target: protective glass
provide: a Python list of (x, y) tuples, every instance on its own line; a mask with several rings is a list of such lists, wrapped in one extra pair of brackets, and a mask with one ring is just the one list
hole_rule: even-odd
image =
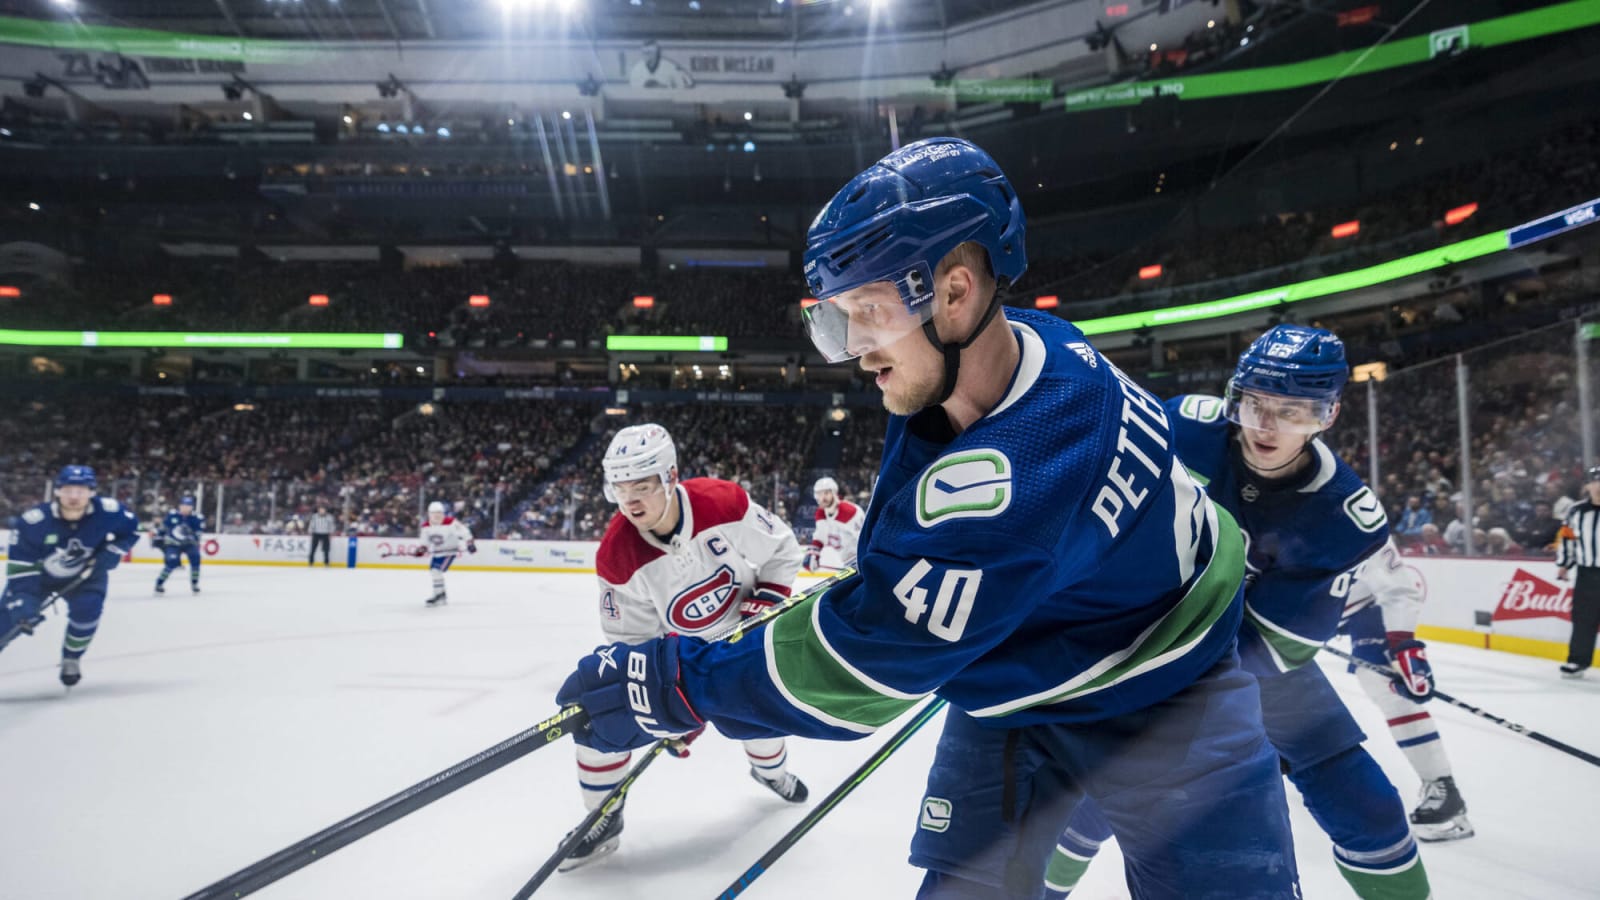
[(1325, 430), (1331, 423), (1337, 401), (1325, 401), (1276, 395), (1242, 389), (1229, 384), (1225, 399), (1225, 414), (1229, 421), (1251, 430), (1297, 434), (1315, 434)]
[(933, 315), (931, 282), (919, 269), (912, 270), (899, 281), (878, 281), (847, 290), (811, 306), (803, 311), (806, 329), (815, 346), (828, 362), (835, 363), (857, 358), (894, 342), (923, 326)]

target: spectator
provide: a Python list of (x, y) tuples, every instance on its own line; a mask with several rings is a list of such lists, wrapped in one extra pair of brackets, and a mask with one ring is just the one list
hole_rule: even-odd
[(1506, 528), (1500, 527), (1489, 528), (1487, 539), (1487, 548), (1483, 551), (1486, 555), (1505, 557), (1526, 555), (1523, 546), (1512, 539)]
[(1414, 494), (1408, 497), (1405, 508), (1393, 532), (1399, 537), (1409, 539), (1420, 538), (1422, 526), (1432, 524), (1432, 516), (1430, 511), (1422, 505), (1422, 501), (1420, 496)]
[(1418, 542), (1416, 548), (1424, 555), (1450, 555), (1454, 552), (1448, 543), (1444, 539), (1436, 525), (1430, 523), (1421, 526)]

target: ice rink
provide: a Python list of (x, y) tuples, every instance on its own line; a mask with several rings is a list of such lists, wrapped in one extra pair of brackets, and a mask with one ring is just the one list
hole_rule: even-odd
[[(591, 575), (450, 574), (450, 606), (426, 610), (426, 571), (211, 567), (195, 597), (178, 574), (163, 597), (150, 593), (157, 567), (130, 563), (116, 572), (99, 635), (84, 661), (84, 681), (69, 694), (55, 679), (63, 615), (0, 654), (0, 896), (17, 900), (181, 897), (527, 727), (554, 712), (553, 694), (575, 660), (599, 641)], [(509, 898), (583, 814), (569, 744), (544, 749), (260, 892), (265, 898)], [(1433, 705), (1478, 835), (1467, 841), (1423, 847), (1436, 898), (1595, 898), (1593, 806), (1600, 797), (1600, 769), (1437, 702)], [(660, 759), (633, 789), (620, 851), (602, 864), (553, 877), (538, 894), (550, 898), (714, 898), (803, 814), (750, 781), (739, 744), (708, 734), (686, 760)], [(939, 724), (934, 721), (748, 890), (749, 898), (910, 898), (921, 875), (904, 862)], [(1555, 662), (1436, 644), (1430, 652), (1442, 688), (1476, 705), (1591, 752), (1600, 752), (1600, 679), (1559, 681)], [(819, 800), (883, 740), (887, 733), (851, 745), (791, 740), (790, 765)], [(1313, 821), (1296, 805), (1294, 823), (1306, 898), (1351, 898)], [(1368, 744), (1412, 806), (1418, 783), (1352, 676), (1333, 678), (1371, 737)], [(1109, 850), (1095, 864), (1076, 898), (1126, 898), (1118, 856)]]

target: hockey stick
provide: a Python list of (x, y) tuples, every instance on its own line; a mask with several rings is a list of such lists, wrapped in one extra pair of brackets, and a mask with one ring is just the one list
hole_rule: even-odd
[[(544, 721), (280, 851), (262, 859), (188, 896), (185, 900), (213, 900), (242, 897), (276, 881), (385, 826), (574, 731), (587, 728), (588, 716), (578, 705), (566, 707)], [(809, 597), (831, 588), (854, 570), (850, 570), (741, 623), (724, 639), (732, 641)]]
[[(1600, 757), (1581, 750), (1521, 725), (1494, 715), (1436, 689), (1432, 693), (1439, 700), (1550, 747), (1578, 758), (1593, 765), (1600, 766)], [(1392, 669), (1360, 659), (1347, 652), (1324, 644), (1323, 649), (1356, 665), (1391, 678), (1399, 677)]]
[(674, 741), (663, 739), (657, 741), (647, 749), (646, 754), (617, 785), (612, 788), (603, 799), (563, 840), (552, 854), (518, 891), (514, 896), (514, 900), (527, 900), (557, 869), (562, 862), (573, 852), (599, 820), (624, 802), (628, 790), (644, 771)]
[(945, 699), (937, 698), (928, 704), (873, 755), (852, 773), (798, 823), (721, 893), (717, 895), (717, 900), (728, 900), (739, 895), (807, 833), (825, 816), (880, 766), (914, 734), (946, 705)]
[(19, 622), (0, 636), (0, 651), (20, 635), (31, 635), (44, 619), (44, 615), (56, 602), (67, 598), (92, 577), (96, 567), (91, 565), (65, 585), (52, 592), (38, 605), (36, 620)]
[[(650, 764), (676, 740), (662, 738), (647, 748), (647, 754), (563, 840), (552, 854), (514, 896), (514, 900), (527, 900), (557, 869), (601, 818), (623, 802), (628, 790)], [(810, 596), (821, 592), (855, 571), (846, 569), (814, 588), (747, 620), (742, 621), (720, 640), (736, 642), (745, 634), (765, 623)]]
[(190, 895), (186, 900), (208, 900), (242, 897), (262, 888), (534, 751), (550, 744), (572, 731), (587, 727), (588, 718), (580, 706), (565, 707), (555, 715), (520, 733), (276, 853), (262, 859)]

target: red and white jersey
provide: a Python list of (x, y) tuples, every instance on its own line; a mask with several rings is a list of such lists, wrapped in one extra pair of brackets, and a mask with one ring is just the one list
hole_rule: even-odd
[(600, 583), (600, 615), (607, 640), (635, 643), (669, 633), (704, 636), (720, 633), (739, 621), (739, 604), (759, 589), (770, 589), (787, 597), (804, 555), (790, 527), (752, 500), (737, 483), (708, 478), (684, 480), (676, 488), (682, 519), (678, 532), (665, 542), (648, 532), (642, 532), (620, 513), (613, 516), (597, 552), (596, 565)]
[(1338, 579), (1333, 583), (1336, 590), (1342, 581), (1349, 586), (1344, 614), (1345, 619), (1376, 602), (1380, 606), (1385, 629), (1389, 632), (1414, 632), (1419, 619), (1425, 596), (1425, 584), (1420, 573), (1406, 562), (1391, 536), (1386, 543), (1348, 573), (1350, 577)]
[(451, 517), (445, 517), (440, 525), (433, 525), (424, 520), (420, 527), (419, 540), (426, 545), (434, 556), (457, 554), (466, 551), (466, 545), (474, 539), (470, 530), (465, 524), (455, 520)]
[(857, 547), (865, 516), (859, 507), (847, 501), (839, 500), (831, 515), (819, 505), (816, 511), (814, 535), (811, 546), (822, 565), (840, 568), (854, 564), (857, 557)]

